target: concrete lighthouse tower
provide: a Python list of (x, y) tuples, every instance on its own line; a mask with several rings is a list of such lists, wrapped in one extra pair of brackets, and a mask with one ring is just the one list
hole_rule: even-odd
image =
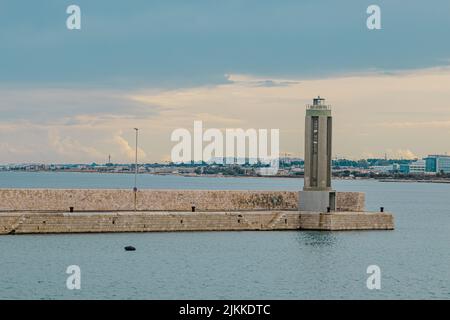
[(313, 99), (313, 105), (307, 105), (305, 121), (305, 148), (304, 171), (304, 187), (299, 196), (299, 208), (303, 211), (312, 211), (323, 212), (335, 210), (335, 193), (331, 187), (331, 165), (332, 143), (332, 124), (331, 107), (325, 103), (325, 99), (319, 97)]

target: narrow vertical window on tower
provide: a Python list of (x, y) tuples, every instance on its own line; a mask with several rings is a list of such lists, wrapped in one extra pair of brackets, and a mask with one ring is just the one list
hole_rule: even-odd
[(313, 150), (313, 154), (317, 154), (318, 152), (318, 136), (319, 124), (319, 120), (317, 116), (313, 117), (312, 118), (313, 126), (312, 124), (313, 131), (312, 135), (313, 139), (313, 146), (312, 144)]
[(331, 173), (332, 159), (332, 117), (330, 116), (328, 117), (327, 118), (327, 161), (329, 165), (328, 164), (327, 171), (327, 187), (331, 187), (331, 179), (332, 171)]
[(318, 159), (319, 137), (319, 117), (315, 116), (314, 116), (310, 119), (312, 119), (312, 151), (311, 172), (311, 186), (317, 187), (318, 183)]

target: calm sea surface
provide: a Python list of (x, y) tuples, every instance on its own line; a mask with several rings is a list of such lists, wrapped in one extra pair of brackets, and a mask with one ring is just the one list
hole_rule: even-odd
[[(374, 181), (334, 181), (334, 187), (340, 191), (366, 191), (367, 209), (376, 211), (381, 205), (395, 214), (396, 231), (318, 232), (294, 231), (272, 232), (203, 232), (169, 233), (0, 236), (0, 299), (223, 299), (322, 299), (439, 298), (450, 299), (450, 184), (394, 183), (382, 183)], [(0, 172), (0, 188), (132, 188), (134, 180), (133, 175), (117, 174), (55, 173), (20, 173)], [(180, 189), (299, 190), (304, 182), (300, 179), (256, 178), (207, 178), (140, 175), (138, 179), (139, 188)], [(67, 290), (65, 269), (70, 265), (78, 265), (81, 269), (81, 290)], [(369, 265), (378, 265), (381, 269), (381, 290), (368, 290), (366, 286), (366, 270)], [(127, 245), (134, 245), (138, 251), (126, 252), (122, 248)]]

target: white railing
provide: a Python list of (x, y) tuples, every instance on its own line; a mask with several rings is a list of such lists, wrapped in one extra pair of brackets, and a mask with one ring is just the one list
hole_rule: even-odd
[(310, 110), (331, 110), (331, 106), (329, 105), (309, 105), (311, 104), (307, 105), (307, 109)]

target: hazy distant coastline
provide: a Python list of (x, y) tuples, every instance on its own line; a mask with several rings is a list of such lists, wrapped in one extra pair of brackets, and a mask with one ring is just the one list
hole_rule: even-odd
[[(304, 174), (294, 175), (234, 175), (212, 174), (202, 174), (168, 173), (140, 172), (139, 175), (166, 176), (193, 177), (191, 178), (256, 178), (279, 179), (291, 178), (294, 179), (302, 179)], [(401, 183), (441, 183), (446, 184), (450, 183), (450, 178), (446, 177), (439, 179), (431, 179), (427, 177), (429, 179), (419, 179), (415, 176), (410, 178), (400, 177), (372, 177), (364, 176), (352, 177), (337, 175), (333, 175), (333, 180), (372, 180), (380, 182)], [(106, 171), (84, 170), (70, 170), (52, 171), (38, 170), (36, 171), (2, 171), (5, 172), (40, 173), (83, 173), (87, 174), (91, 173), (98, 174), (110, 174), (131, 175), (135, 172), (116, 172)]]

